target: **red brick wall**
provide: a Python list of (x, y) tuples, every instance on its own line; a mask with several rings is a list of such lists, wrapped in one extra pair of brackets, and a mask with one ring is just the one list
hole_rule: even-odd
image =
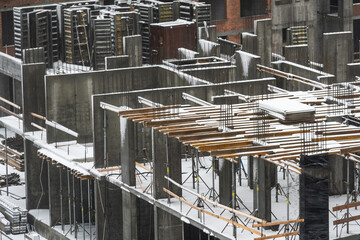
[(360, 3), (356, 4), (354, 4), (353, 7), (353, 16), (360, 16)]
[[(254, 20), (262, 19), (271, 17), (271, 14), (263, 15), (248, 17), (241, 17), (241, 11), (240, 0), (226, 0), (226, 19), (224, 20), (213, 21), (217, 28), (217, 32), (223, 33), (227, 32), (238, 31), (253, 31), (254, 25)], [(228, 35), (227, 39), (234, 42), (241, 43), (241, 35), (242, 34), (238, 33), (234, 35)], [(268, 0), (268, 6), (271, 6), (271, 0)]]

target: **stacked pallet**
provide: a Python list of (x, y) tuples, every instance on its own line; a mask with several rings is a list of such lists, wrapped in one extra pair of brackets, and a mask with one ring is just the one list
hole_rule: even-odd
[(17, 234), (26, 233), (27, 231), (27, 210), (25, 210), (13, 204), (9, 199), (4, 196), (0, 196), (0, 211), (10, 223), (11, 227), (11, 230), (12, 234)]

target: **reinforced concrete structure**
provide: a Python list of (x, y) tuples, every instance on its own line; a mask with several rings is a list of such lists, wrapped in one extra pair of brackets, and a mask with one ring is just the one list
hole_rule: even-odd
[[(358, 239), (360, 214), (358, 197), (360, 192), (360, 65), (357, 60), (358, 34), (354, 21), (358, 4), (350, 1), (271, 0), (271, 19), (251, 19), (249, 31), (241, 33), (241, 42), (222, 38), (221, 22), (215, 28), (211, 21), (213, 1), (199, 2), (183, 0), (171, 1), (146, 0), (142, 1), (104, 1), (90, 0), (13, 8), (16, 38), (15, 56), (0, 52), (0, 157), (6, 169), (6, 182), (0, 197), (0, 234), (35, 232), (47, 239), (167, 239), (307, 239)], [(242, 1), (242, 15), (260, 13), (270, 8), (269, 1)], [(23, 171), (25, 185), (14, 187), (9, 184), (9, 171)], [(21, 143), (13, 146), (10, 135)], [(241, 32), (228, 30), (235, 36)], [(228, 9), (228, 19), (234, 14)], [(21, 208), (14, 211), (13, 203)], [(23, 200), (18, 193), (26, 195)]]

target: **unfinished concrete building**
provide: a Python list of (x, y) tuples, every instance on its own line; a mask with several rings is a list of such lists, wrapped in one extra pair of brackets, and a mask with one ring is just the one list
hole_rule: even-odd
[[(14, 239), (22, 234), (31, 239), (62, 239), (327, 239), (359, 239), (360, 141), (360, 64), (357, 60), (359, 43), (355, 29), (358, 3), (350, 1), (271, 0), (271, 18), (254, 20), (253, 31), (241, 32), (241, 44), (222, 39), (211, 21), (211, 0), (204, 3), (186, 0), (166, 1), (149, 0), (137, 1), (107, 1), (89, 0), (14, 8), (15, 47), (14, 56), (0, 52), (0, 156), (1, 160), (0, 233)], [(252, 9), (250, 1), (241, 1), (249, 12), (262, 10)]]

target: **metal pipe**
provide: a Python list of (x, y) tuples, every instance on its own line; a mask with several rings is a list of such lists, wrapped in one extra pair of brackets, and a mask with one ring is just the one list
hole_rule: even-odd
[[(235, 165), (233, 158), (232, 160), (232, 193), (232, 208), (235, 209), (236, 207), (236, 182)], [(237, 238), (237, 230), (235, 225), (233, 225), (233, 235), (236, 240)], [(236, 220), (236, 216), (234, 212), (232, 218), (232, 219), (235, 223)]]
[[(286, 174), (287, 172), (287, 221), (291, 220), (290, 219), (289, 212), (289, 203), (290, 205), (289, 196), (290, 192), (289, 179), (289, 167), (287, 164)], [(290, 232), (289, 231), (289, 224), (290, 223), (286, 224), (286, 233)], [(289, 238), (289, 236), (286, 236), (286, 240), (290, 239)]]
[(76, 208), (75, 193), (75, 176), (73, 175), (72, 174), (73, 178), (72, 176), (73, 180), (73, 211), (74, 223), (75, 239), (77, 239), (77, 234), (76, 219)]
[(90, 240), (92, 240), (92, 230), (91, 215), (91, 201), (90, 186), (90, 180), (88, 180), (88, 210), (89, 226), (89, 230)]
[[(167, 177), (169, 177), (170, 179), (169, 172), (169, 157), (168, 142), (168, 138), (169, 137), (165, 136), (166, 153), (166, 165)], [(168, 204), (170, 204), (170, 196), (168, 193)], [(167, 186), (169, 190), (170, 188), (170, 183), (168, 180), (168, 184)]]
[(105, 167), (107, 167), (107, 163), (106, 159), (108, 158), (106, 158), (107, 152), (107, 130), (106, 126), (107, 128), (106, 123), (107, 125), (106, 116), (106, 110), (103, 111), (104, 115), (104, 123), (103, 127), (104, 137), (104, 161)]
[(214, 170), (215, 166), (214, 167), (216, 158), (215, 155), (212, 159), (212, 198), (213, 196), (212, 200), (215, 201), (215, 168)]
[(61, 168), (59, 168), (60, 184), (59, 183), (60, 187), (60, 191), (59, 189), (60, 193), (60, 214), (62, 230), (64, 233), (64, 226), (63, 211), (63, 193), (62, 178), (62, 172)]
[(8, 177), (8, 154), (7, 139), (7, 128), (5, 128), (5, 153), (6, 169), (6, 188), (7, 196), (9, 196), (9, 192)]
[[(199, 152), (200, 151), (196, 150), (196, 174), (197, 188), (197, 192), (199, 195), (200, 191), (199, 175)], [(198, 199), (198, 206), (201, 206), (200, 201), (201, 201), (199, 197)], [(198, 216), (200, 219), (201, 221), (201, 213), (199, 210), (198, 215)]]
[(70, 182), (70, 178), (68, 170), (67, 173), (67, 177), (68, 193), (68, 199), (69, 215), (69, 220), (70, 228), (70, 232), (72, 232), (72, 228), (71, 221), (72, 223), (71, 210), (71, 197)]
[(80, 181), (80, 189), (81, 201), (80, 205), (81, 204), (82, 221), (83, 231), (83, 240), (85, 240), (85, 232), (86, 234), (85, 228), (84, 213), (83, 197), (83, 189), (82, 182), (80, 179), (79, 183)]
[[(347, 204), (351, 203), (350, 202), (350, 193), (349, 189), (350, 183), (350, 170), (349, 155), (347, 155), (347, 183)], [(347, 208), (347, 218), (351, 217), (350, 216), (349, 212), (349, 208)], [(347, 233), (349, 233), (349, 222), (347, 222)]]

